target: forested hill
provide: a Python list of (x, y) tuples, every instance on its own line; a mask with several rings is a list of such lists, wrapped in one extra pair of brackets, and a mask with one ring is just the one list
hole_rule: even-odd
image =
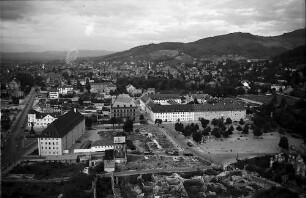
[(280, 62), (290, 64), (298, 65), (302, 64), (306, 64), (306, 47), (305, 45), (301, 45), (301, 46), (295, 48), (291, 50), (285, 52), (279, 55), (274, 57), (273, 60), (277, 62)]
[(125, 61), (130, 60), (145, 60), (149, 61), (160, 60), (168, 60), (182, 58), (182, 57), (197, 58), (233, 55), (253, 59), (265, 59), (273, 57), (299, 46), (305, 44), (305, 29), (300, 29), (277, 36), (271, 36), (269, 37), (253, 35), (249, 33), (243, 33), (239, 32), (206, 38), (201, 39), (197, 41), (188, 43), (174, 42), (167, 42), (156, 44), (151, 44), (135, 47), (129, 50), (105, 56), (100, 59), (103, 60)]

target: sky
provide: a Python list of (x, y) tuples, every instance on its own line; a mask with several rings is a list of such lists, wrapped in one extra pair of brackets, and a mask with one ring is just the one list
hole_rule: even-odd
[(0, 1), (0, 48), (1, 52), (30, 52), (78, 50), (94, 50), (123, 51), (141, 45), (164, 42), (192, 42), (203, 38), (235, 32), (247, 32), (255, 35), (268, 36), (278, 35), (298, 29), (305, 28), (305, 0), (98, 0), (83, 0), (71, 1)]

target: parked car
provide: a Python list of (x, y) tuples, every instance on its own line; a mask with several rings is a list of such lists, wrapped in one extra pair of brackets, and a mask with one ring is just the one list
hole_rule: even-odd
[(183, 153), (184, 156), (193, 156), (193, 154), (191, 153)]

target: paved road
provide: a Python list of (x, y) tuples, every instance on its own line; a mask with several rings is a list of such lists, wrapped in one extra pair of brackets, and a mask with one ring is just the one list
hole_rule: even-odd
[(178, 132), (173, 130), (171, 125), (170, 127), (169, 124), (162, 124), (161, 126), (165, 127), (163, 129), (163, 130), (166, 134), (167, 132), (167, 137), (172, 139), (172, 140), (176, 142), (176, 143), (184, 152), (188, 153), (192, 153), (193, 155), (198, 157), (204, 161), (206, 161), (208, 165), (209, 164), (211, 160), (210, 159), (206, 159), (206, 155), (205, 157), (201, 152), (197, 151), (194, 147), (189, 147), (186, 142), (186, 139)]
[[(1, 166), (5, 168), (14, 163), (18, 161), (28, 150), (27, 148), (21, 148), (20, 141), (19, 137), (23, 134), (24, 129), (27, 124), (27, 116), (28, 112), (31, 108), (36, 95), (34, 89), (35, 88), (33, 88), (26, 99), (25, 104), (25, 108), (21, 111), (19, 116), (15, 122), (11, 129), (11, 133), (8, 142), (2, 151), (1, 160)], [(31, 148), (34, 145), (30, 145)]]
[[(192, 172), (198, 170), (194, 168), (169, 168), (167, 169), (153, 169), (137, 170), (133, 171), (115, 172), (114, 171), (113, 176), (127, 176), (139, 174), (154, 174), (166, 172), (168, 173), (179, 172)], [(201, 166), (200, 170), (204, 170), (212, 168), (211, 166)], [(109, 174), (107, 173), (105, 174), (99, 174), (97, 175), (102, 177), (105, 176), (110, 176), (113, 174)]]

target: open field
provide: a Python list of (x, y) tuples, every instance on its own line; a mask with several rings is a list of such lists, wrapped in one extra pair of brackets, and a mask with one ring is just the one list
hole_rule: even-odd
[[(259, 102), (266, 104), (267, 104), (272, 100), (273, 96), (274, 95), (258, 95), (250, 94), (247, 94), (238, 96), (239, 98), (243, 98)], [(288, 105), (294, 105), (298, 100), (299, 99), (291, 96), (277, 94), (277, 101), (279, 104), (283, 97), (286, 101)]]
[(157, 168), (161, 169), (182, 168), (192, 168), (196, 169), (206, 165), (197, 158), (197, 157), (168, 156), (162, 155), (149, 155), (145, 156), (141, 155), (128, 155), (128, 162), (124, 165), (117, 165), (117, 166), (120, 171), (139, 170), (155, 169)]
[[(205, 143), (199, 144), (197, 145), (194, 141), (194, 147), (187, 147), (187, 142), (193, 138), (186, 138), (174, 130), (173, 125), (165, 125), (165, 129), (172, 133), (172, 137), (185, 146), (185, 149), (190, 150), (192, 149), (198, 151), (201, 155), (201, 156), (218, 164), (228, 164), (236, 161), (237, 155), (239, 159), (244, 158), (248, 158), (263, 155), (279, 153), (281, 151), (278, 145), (281, 135), (277, 132), (273, 132), (265, 133), (259, 138), (254, 137), (251, 129), (248, 135), (242, 134), (235, 129), (232, 136), (226, 139), (224, 138), (216, 139), (213, 137), (208, 138)], [(303, 146), (303, 140), (288, 136), (289, 144), (294, 146), (298, 150), (302, 150)], [(236, 128), (236, 125), (233, 126)]]

